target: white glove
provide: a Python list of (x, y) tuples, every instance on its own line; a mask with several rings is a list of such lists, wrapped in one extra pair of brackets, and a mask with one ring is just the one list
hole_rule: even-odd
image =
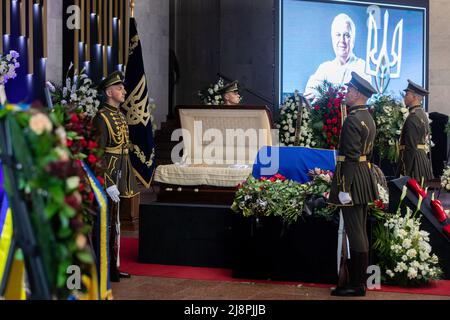
[(339, 195), (338, 196), (341, 203), (345, 205), (351, 203), (352, 201), (352, 200), (349, 193), (339, 192)]
[(116, 185), (112, 185), (106, 189), (107, 194), (109, 195), (113, 202), (118, 203), (120, 202), (120, 193)]

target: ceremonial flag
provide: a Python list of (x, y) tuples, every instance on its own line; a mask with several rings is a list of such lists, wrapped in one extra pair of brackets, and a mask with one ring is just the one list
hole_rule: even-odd
[(151, 112), (152, 104), (149, 98), (143, 59), (141, 43), (138, 35), (135, 17), (130, 19), (130, 41), (127, 66), (125, 76), (125, 86), (127, 93), (127, 98), (122, 107), (125, 113), (130, 133), (130, 139), (132, 144), (130, 157), (133, 168), (137, 178), (143, 183), (146, 188), (149, 188), (152, 181), (155, 167), (154, 156), (155, 158), (152, 119)]

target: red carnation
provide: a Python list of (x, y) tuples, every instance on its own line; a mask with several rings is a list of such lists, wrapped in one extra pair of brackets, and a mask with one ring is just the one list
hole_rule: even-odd
[(338, 130), (335, 126), (332, 130), (333, 134), (335, 134), (335, 136), (338, 132)]
[(329, 125), (328, 126), (328, 130), (332, 130), (333, 126), (331, 124)]
[(323, 133), (325, 130), (326, 132), (328, 128), (327, 125), (324, 125), (322, 129)]
[(86, 147), (88, 145), (85, 139), (83, 138), (82, 137), (79, 141), (82, 147)]
[(324, 114), (325, 118), (328, 118), (330, 115), (327, 113)]
[(94, 197), (95, 197), (93, 192), (92, 191), (89, 195), (89, 202), (93, 202), (94, 201)]
[(77, 114), (73, 113), (71, 116), (71, 119), (70, 119), (72, 123), (72, 124), (76, 124), (79, 123), (79, 116), (78, 118)]
[(87, 159), (89, 162), (90, 163), (93, 165), (94, 164), (97, 162), (97, 157), (92, 154), (90, 154)]
[(331, 138), (332, 136), (331, 132), (327, 132), (327, 134), (326, 134), (328, 138)]
[(75, 195), (65, 196), (65, 203), (71, 207), (77, 210), (80, 208), (81, 203), (81, 199), (77, 198)]
[(85, 190), (85, 186), (82, 182), (81, 184), (80, 182), (78, 190), (79, 192), (83, 192)]
[(319, 109), (321, 108), (317, 105), (313, 108), (317, 111), (321, 110)]
[(73, 144), (73, 140), (68, 139), (66, 143), (66, 146), (70, 148), (70, 146), (71, 148)]
[(333, 105), (331, 104), (333, 103), (328, 103), (327, 106), (330, 110), (331, 109)]
[(88, 144), (88, 146), (87, 146), (89, 150), (92, 150), (97, 148), (98, 146), (98, 144), (94, 141), (89, 141)]
[(332, 122), (331, 119), (327, 119), (326, 122), (329, 126)]
[(341, 100), (339, 99), (335, 99), (334, 102), (335, 107), (339, 107), (341, 103)]
[(337, 117), (335, 117), (331, 120), (332, 124), (336, 124), (338, 121), (337, 122)]

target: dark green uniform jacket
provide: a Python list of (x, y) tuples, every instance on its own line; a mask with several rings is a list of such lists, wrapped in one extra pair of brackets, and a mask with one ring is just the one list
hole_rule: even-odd
[(370, 161), (372, 154), (376, 132), (376, 127), (372, 117), (365, 106), (354, 106), (349, 109), (349, 115), (344, 122), (340, 138), (338, 160), (331, 188), (329, 202), (336, 205), (342, 205), (338, 199), (339, 192), (345, 192), (350, 194), (352, 201), (348, 206), (355, 205), (362, 205), (370, 203), (378, 198), (378, 191), (375, 178), (370, 167)]
[[(100, 147), (105, 148), (104, 161), (106, 166), (105, 177), (105, 189), (113, 185), (117, 185), (121, 197), (130, 198), (139, 194), (136, 181), (135, 175), (132, 168), (129, 156), (129, 151), (130, 147), (128, 126), (125, 117), (118, 109), (107, 104), (103, 104), (98, 113), (94, 119), (94, 126), (97, 128), (99, 137), (98, 142)], [(118, 180), (117, 175), (119, 169), (121, 169), (121, 176)]]
[(422, 178), (426, 181), (433, 179), (432, 166), (427, 154), (427, 138), (430, 132), (428, 118), (421, 106), (415, 106), (410, 108), (410, 113), (403, 126), (400, 141), (400, 150), (398, 166), (398, 174), (416, 179), (421, 184)]

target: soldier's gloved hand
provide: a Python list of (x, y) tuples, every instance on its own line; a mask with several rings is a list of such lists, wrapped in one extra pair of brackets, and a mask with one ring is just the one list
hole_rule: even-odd
[(112, 185), (106, 189), (107, 194), (109, 195), (113, 202), (118, 203), (120, 202), (120, 193), (116, 185)]
[(338, 194), (339, 200), (343, 205), (348, 204), (352, 202), (352, 201), (351, 197), (349, 193), (341, 192), (339, 192), (339, 196)]

